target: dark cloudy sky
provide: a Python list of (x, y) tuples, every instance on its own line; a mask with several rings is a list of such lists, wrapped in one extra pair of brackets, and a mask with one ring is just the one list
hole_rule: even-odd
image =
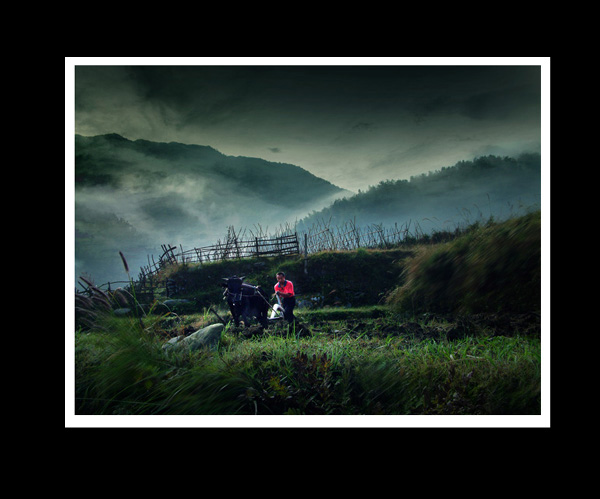
[(127, 138), (211, 146), (226, 155), (259, 157), (271, 161), (295, 164), (339, 186), (356, 192), (385, 179), (402, 179), (487, 154), (514, 155), (524, 152), (540, 152), (542, 135), (541, 118), (541, 63), (521, 58), (482, 61), (465, 59), (459, 63), (441, 64), (437, 59), (432, 66), (425, 60), (369, 60), (339, 59), (323, 66), (323, 60), (261, 60), (248, 65), (236, 60), (135, 60), (133, 65), (127, 58), (74, 59), (74, 131), (85, 136), (117, 132)]

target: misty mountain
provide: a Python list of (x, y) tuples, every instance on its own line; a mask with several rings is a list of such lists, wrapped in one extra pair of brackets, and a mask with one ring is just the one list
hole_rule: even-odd
[(124, 252), (134, 279), (140, 266), (148, 263), (147, 255), (159, 256), (161, 244), (182, 245), (185, 249), (212, 244), (226, 235), (228, 226), (269, 229), (275, 229), (287, 222), (293, 223), (312, 210), (327, 206), (335, 199), (349, 193), (295, 165), (270, 162), (256, 158), (227, 156), (208, 146), (150, 142), (145, 140), (132, 141), (115, 134), (90, 137), (75, 135), (75, 241), (76, 277), (85, 272), (98, 283), (126, 279), (118, 252)]
[(298, 231), (306, 231), (315, 224), (322, 223), (340, 226), (349, 221), (355, 221), (358, 226), (381, 224), (385, 226), (402, 225), (411, 222), (413, 228), (417, 224), (423, 232), (452, 229), (458, 226), (489, 219), (490, 215), (499, 220), (531, 208), (539, 209), (541, 200), (541, 158), (539, 154), (523, 154), (517, 158), (489, 156), (476, 158), (471, 161), (460, 161), (453, 166), (404, 180), (388, 180), (350, 197), (341, 198), (319, 211), (315, 211), (298, 222)]
[(255, 232), (258, 226), (266, 232), (273, 232), (283, 224), (297, 222), (297, 232), (308, 231), (315, 222), (323, 221), (340, 226), (352, 219), (359, 226), (378, 224), (389, 226), (411, 223), (425, 232), (435, 229), (449, 229), (492, 216), (499, 220), (531, 206), (538, 208), (541, 200), (541, 160), (539, 154), (525, 154), (516, 158), (489, 156), (477, 158), (404, 180), (387, 180), (354, 195), (294, 165), (270, 162), (256, 158), (227, 156), (208, 146), (129, 140), (115, 134), (91, 137), (75, 136), (75, 251), (76, 277), (85, 273), (99, 284), (127, 279), (119, 255), (120, 250), (127, 257), (132, 277), (136, 279), (140, 266), (148, 264), (148, 255), (160, 256), (162, 244), (182, 245), (185, 249), (213, 244), (225, 236), (231, 224), (238, 230), (245, 227)]

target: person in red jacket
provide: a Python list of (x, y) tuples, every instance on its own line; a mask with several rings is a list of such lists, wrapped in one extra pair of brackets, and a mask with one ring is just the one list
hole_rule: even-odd
[(295, 318), (293, 314), (293, 310), (295, 306), (295, 296), (293, 284), (291, 281), (285, 279), (285, 274), (279, 271), (276, 275), (277, 283), (274, 287), (275, 293), (273, 294), (280, 297), (282, 305), (284, 309), (284, 319), (289, 322), (293, 322)]

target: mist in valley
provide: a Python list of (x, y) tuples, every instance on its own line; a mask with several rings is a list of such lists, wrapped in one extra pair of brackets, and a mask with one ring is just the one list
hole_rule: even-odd
[(334, 228), (351, 222), (360, 228), (374, 224), (386, 227), (404, 227), (413, 235), (453, 229), (492, 218), (499, 220), (541, 206), (541, 167), (539, 154), (524, 154), (516, 158), (488, 156), (465, 161), (405, 180), (385, 180), (356, 194), (335, 186), (294, 165), (268, 162), (257, 158), (225, 156), (210, 147), (128, 140), (114, 134), (104, 136), (76, 138), (75, 253), (76, 279), (82, 274), (97, 284), (122, 282), (128, 279), (119, 254), (123, 253), (127, 260), (131, 278), (136, 279), (140, 268), (159, 259), (163, 244), (186, 250), (211, 245), (225, 238), (230, 226), (247, 238), (278, 233), (285, 230), (310, 233), (327, 226)]
[(125, 254), (133, 279), (137, 277), (139, 268), (160, 257), (163, 244), (189, 249), (211, 245), (225, 238), (230, 226), (250, 237), (272, 233), (287, 228), (294, 228), (296, 221), (313, 209), (326, 207), (336, 198), (350, 193), (314, 176), (302, 169), (293, 165), (267, 162), (256, 158), (228, 157), (209, 147), (134, 141), (113, 135), (90, 137), (77, 136), (75, 168), (75, 256), (76, 278), (83, 274), (98, 284), (128, 280), (118, 252)]

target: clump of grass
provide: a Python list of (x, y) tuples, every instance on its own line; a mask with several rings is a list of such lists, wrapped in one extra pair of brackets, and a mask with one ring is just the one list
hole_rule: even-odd
[(185, 414), (232, 414), (238, 412), (241, 405), (239, 399), (244, 387), (238, 378), (223, 371), (217, 371), (207, 366), (201, 353), (181, 352), (166, 356), (162, 348), (163, 343), (152, 329), (161, 319), (155, 316), (144, 317), (144, 328), (140, 331), (137, 318), (118, 318), (113, 316), (104, 318), (103, 332), (76, 336), (76, 414), (121, 414), (144, 415)]
[(133, 306), (134, 313), (138, 320), (140, 327), (143, 328), (143, 325), (140, 314), (140, 310), (144, 311), (139, 305), (136, 295), (135, 284), (132, 279), (129, 272), (129, 267), (127, 261), (125, 257), (121, 251), (118, 252), (122, 260), (123, 265), (126, 273), (127, 274), (134, 303), (134, 308)]
[(75, 293), (75, 323), (78, 328), (90, 329), (100, 327), (100, 319), (111, 312), (114, 304), (119, 298), (104, 291), (99, 288), (90, 280), (83, 276), (80, 276), (80, 280), (88, 286), (87, 290), (87, 294), (79, 293)]
[(451, 242), (429, 247), (421, 247), (417, 255), (407, 264), (404, 284), (391, 293), (387, 300), (394, 310), (414, 313), (437, 312), (468, 313), (510, 311), (516, 313), (541, 310), (541, 215), (539, 211), (500, 223), (491, 223), (473, 230)]
[(129, 308), (133, 313), (137, 319), (141, 328), (144, 328), (140, 317), (145, 314), (144, 308), (138, 302), (136, 296), (134, 283), (129, 273), (129, 267), (123, 253), (119, 251), (130, 285), (130, 291), (120, 288), (113, 291), (104, 291), (94, 284), (91, 279), (81, 276), (78, 278), (87, 286), (86, 293), (75, 292), (75, 323), (78, 328), (88, 329), (99, 328), (102, 323), (102, 318), (107, 315), (111, 315), (116, 308)]

